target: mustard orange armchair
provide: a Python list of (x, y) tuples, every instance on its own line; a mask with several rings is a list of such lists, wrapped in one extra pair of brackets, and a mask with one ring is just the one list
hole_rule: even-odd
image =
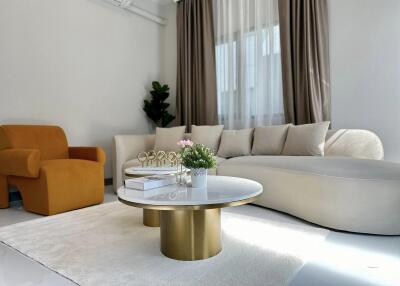
[(64, 131), (58, 126), (17, 125), (2, 125), (0, 129), (0, 208), (7, 208), (9, 204), (8, 186), (14, 186), (20, 191), (25, 210), (44, 215), (51, 215), (84, 207), (101, 203), (104, 198), (104, 172), (105, 154), (102, 149), (95, 147), (69, 147)]

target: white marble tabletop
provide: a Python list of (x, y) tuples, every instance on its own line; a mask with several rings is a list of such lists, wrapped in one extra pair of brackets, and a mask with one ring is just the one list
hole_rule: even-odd
[(140, 207), (152, 209), (176, 209), (183, 206), (194, 209), (199, 208), (227, 207), (240, 204), (242, 203), (233, 204), (237, 202), (248, 200), (256, 197), (261, 194), (263, 190), (262, 185), (254, 181), (235, 177), (217, 176), (208, 176), (208, 181), (207, 188), (194, 188), (177, 185), (171, 185), (155, 189), (143, 191), (135, 190), (122, 187), (118, 190), (118, 196), (119, 200), (125, 203)]

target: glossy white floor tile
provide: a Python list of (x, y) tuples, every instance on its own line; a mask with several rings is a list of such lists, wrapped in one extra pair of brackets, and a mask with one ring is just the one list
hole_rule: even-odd
[(290, 286), (315, 286), (319, 285), (334, 286), (339, 285), (344, 286), (391, 285), (395, 286), (400, 285), (400, 236), (385, 236), (365, 235), (331, 231), (321, 248), (315, 249), (314, 258), (301, 269), (294, 278)]
[(0, 285), (3, 286), (53, 286), (67, 286), (76, 285), (76, 284), (52, 271), (38, 263), (30, 259), (9, 247), (1, 243), (0, 244)]
[(21, 222), (38, 218), (43, 217), (40, 215), (38, 215), (31, 213), (25, 211), (22, 206), (17, 206), (15, 207), (11, 207), (7, 209), (0, 209), (0, 227), (9, 225)]

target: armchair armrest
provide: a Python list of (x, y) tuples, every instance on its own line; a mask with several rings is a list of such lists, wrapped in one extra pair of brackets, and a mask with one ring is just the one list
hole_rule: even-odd
[(33, 178), (37, 178), (39, 174), (40, 166), (40, 151), (33, 149), (4, 149), (0, 151), (0, 174), (8, 176), (16, 176)]
[(100, 163), (104, 165), (106, 160), (106, 156), (104, 150), (98, 147), (69, 147), (69, 155), (70, 159), (79, 159), (93, 161)]

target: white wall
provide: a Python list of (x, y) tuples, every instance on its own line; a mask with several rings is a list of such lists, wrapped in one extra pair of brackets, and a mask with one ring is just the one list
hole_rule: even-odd
[[(153, 80), (168, 80), (171, 85), (175, 86), (175, 66), (172, 59), (167, 61), (163, 59), (166, 50), (173, 50), (175, 40), (168, 39), (164, 44), (166, 30), (172, 38), (171, 28), (175, 29), (174, 5), (170, 5), (167, 16), (173, 16), (172, 25), (165, 27), (98, 0), (0, 0), (0, 124), (9, 123), (53, 124), (63, 126), (71, 145), (100, 145), (107, 151), (108, 161), (106, 168), (106, 177), (111, 177), (111, 159), (110, 148), (113, 135), (121, 133), (149, 133), (153, 127), (146, 118), (141, 108), (143, 100)], [(157, 4), (142, 0), (146, 7), (156, 12)]]
[(386, 160), (400, 161), (400, 0), (329, 0), (330, 22), (330, 39), (332, 98), (332, 122), (333, 128), (363, 128), (372, 130), (380, 136), (384, 144)]
[[(164, 17), (168, 19), (168, 25), (164, 29), (162, 35), (162, 63), (161, 80), (166, 83), (170, 86), (170, 96), (167, 101), (171, 104), (169, 111), (175, 115), (176, 109), (176, 85), (177, 71), (176, 73), (177, 65), (177, 39), (176, 16), (176, 4), (166, 5), (162, 6), (162, 13)], [(165, 2), (170, 0), (162, 0)]]

